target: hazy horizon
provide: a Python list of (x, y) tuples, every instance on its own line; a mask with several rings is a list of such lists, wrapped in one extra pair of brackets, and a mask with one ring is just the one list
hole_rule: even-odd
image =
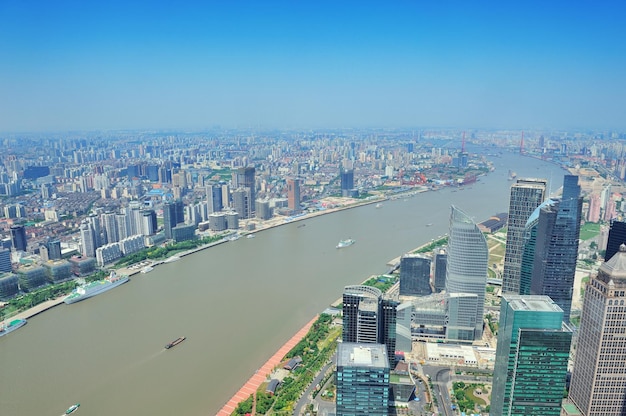
[(0, 132), (124, 130), (202, 130), (214, 128), (309, 129), (372, 128), (418, 128), (425, 125), (464, 129), (543, 129), (626, 130), (623, 103), (626, 92), (626, 38), (620, 31), (626, 6), (616, 2), (577, 4), (561, 2), (506, 4), (471, 3), (421, 4), (417, 2), (374, 3), (364, 2), (221, 2), (174, 4), (159, 2), (142, 3), (110, 2), (105, 3), (4, 1), (0, 8)]

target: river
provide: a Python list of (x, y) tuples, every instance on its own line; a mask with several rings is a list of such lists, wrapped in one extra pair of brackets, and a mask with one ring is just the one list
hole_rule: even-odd
[[(257, 233), (254, 239), (241, 239), (214, 247), (158, 267), (153, 272), (133, 276), (130, 282), (103, 295), (72, 305), (62, 305), (30, 319), (25, 327), (0, 339), (0, 414), (12, 416), (59, 415), (73, 403), (80, 402), (79, 414), (95, 416), (114, 415), (214, 415), (251, 374), (303, 325), (341, 296), (344, 285), (358, 284), (370, 275), (385, 272), (389, 260), (448, 232), (449, 205), (454, 204), (480, 222), (496, 213), (507, 211), (510, 183), (507, 179), (507, 169), (515, 170), (519, 176), (553, 178), (552, 191), (561, 186), (564, 171), (552, 164), (506, 153), (493, 159), (496, 170), (463, 190), (446, 189), (385, 202), (380, 209), (369, 205), (323, 216), (292, 224)], [(188, 340), (170, 350), (164, 350), (163, 345), (184, 334)], [(336, 242), (346, 238), (356, 239), (356, 245), (340, 250), (335, 249)]]

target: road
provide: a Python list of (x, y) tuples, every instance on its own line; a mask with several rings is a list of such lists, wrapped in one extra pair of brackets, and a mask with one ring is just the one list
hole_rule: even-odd
[(429, 375), (433, 385), (433, 394), (437, 397), (439, 413), (448, 416), (457, 414), (451, 410), (451, 400), (449, 394), (448, 385), (450, 381), (450, 370), (448, 367), (422, 366), (424, 372), (428, 377)]
[[(336, 354), (334, 354), (330, 360), (321, 370), (316, 376), (308, 387), (303, 393), (294, 408), (293, 415), (300, 415), (303, 407), (311, 401), (310, 398), (313, 391), (316, 386), (321, 382), (329, 368), (334, 365), (336, 358)], [(322, 388), (324, 386), (319, 386)]]

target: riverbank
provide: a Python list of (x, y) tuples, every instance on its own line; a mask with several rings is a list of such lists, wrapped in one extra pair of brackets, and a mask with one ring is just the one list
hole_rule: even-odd
[(316, 316), (306, 324), (291, 338), (253, 374), (222, 408), (217, 414), (217, 416), (230, 416), (234, 411), (239, 403), (245, 400), (257, 391), (261, 384), (267, 381), (267, 377), (283, 359), (287, 353), (297, 345), (306, 335), (315, 321), (319, 318)]

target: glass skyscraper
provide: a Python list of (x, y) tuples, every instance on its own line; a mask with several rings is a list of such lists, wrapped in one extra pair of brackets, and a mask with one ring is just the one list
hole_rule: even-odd
[(470, 341), (481, 338), (483, 329), (483, 317), (488, 261), (488, 247), (484, 236), (473, 220), (465, 213), (452, 205), (451, 210), (446, 273), (446, 291), (448, 295), (458, 294), (465, 294), (476, 295), (476, 308), (454, 308), (456, 309), (447, 308), (448, 312), (447, 321), (452, 322), (467, 322), (471, 317), (450, 316), (450, 313), (474, 314), (473, 321), (475, 325), (473, 333), (469, 334), (464, 331), (447, 331), (447, 337), (452, 339)]
[(548, 296), (562, 308), (564, 321), (569, 323), (573, 288), (578, 250), (582, 204), (578, 182), (578, 177), (573, 175), (565, 175), (564, 180), (562, 198), (554, 204), (546, 206), (540, 210), (537, 228), (536, 241), (531, 288), (531, 294)]
[(609, 260), (600, 266), (598, 273), (587, 285), (584, 298), (574, 366), (569, 394), (571, 400), (585, 416), (617, 416), (626, 414), (626, 245), (622, 244), (619, 251)]
[(501, 304), (498, 339), (494, 372), (490, 416), (524, 416), (528, 415), (539, 416), (559, 416), (565, 387), (572, 331), (563, 324), (563, 310), (547, 296), (504, 295)]
[(343, 297), (343, 327), (342, 338), (343, 342), (376, 343), (386, 345), (389, 362), (393, 368), (395, 363), (397, 310), (398, 302), (384, 298), (382, 292), (377, 288), (361, 285), (345, 286)]
[(400, 295), (413, 295), (424, 296), (432, 293), (432, 289), (430, 284), (431, 258), (418, 254), (407, 254), (401, 257), (400, 270), (400, 285), (399, 289)]
[(547, 181), (544, 179), (532, 179), (518, 179), (516, 183), (511, 187), (508, 217), (507, 234), (504, 263), (502, 292), (507, 293), (520, 294), (520, 272), (522, 257), (524, 246), (524, 234), (526, 222), (535, 209), (543, 202), (545, 195)]
[(523, 249), (520, 270), (519, 295), (530, 295), (536, 245), (537, 235), (537, 228), (539, 220), (539, 212), (546, 206), (555, 204), (554, 200), (548, 199), (542, 203), (539, 207), (537, 207), (528, 219), (525, 226), (523, 241)]
[(343, 342), (338, 344), (337, 353), (336, 387), (337, 387), (336, 416), (387, 416), (389, 412), (389, 374), (390, 368), (385, 346), (380, 344), (364, 344)]

